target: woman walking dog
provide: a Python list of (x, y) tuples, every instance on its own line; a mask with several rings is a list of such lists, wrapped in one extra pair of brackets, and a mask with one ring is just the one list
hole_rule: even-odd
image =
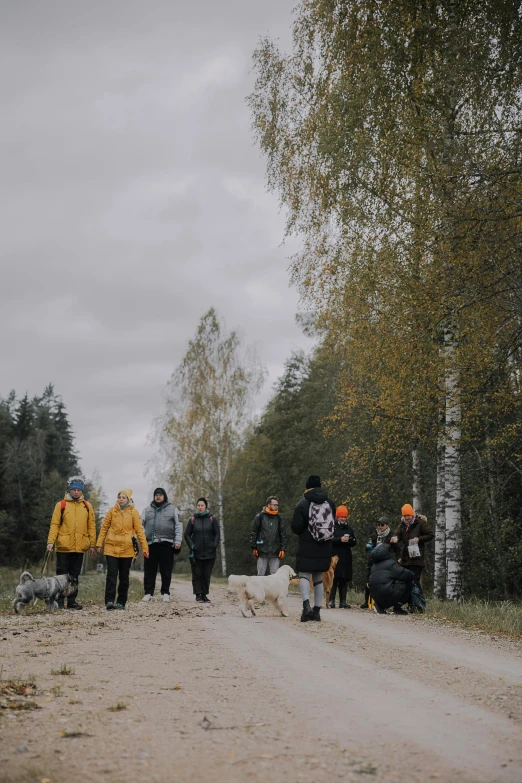
[[(148, 558), (149, 549), (144, 533), (140, 515), (134, 506), (131, 489), (125, 489), (118, 493), (117, 502), (107, 513), (101, 527), (96, 545), (99, 554), (104, 549), (107, 565), (107, 570), (105, 594), (105, 604), (107, 610), (121, 610), (125, 608), (128, 596), (130, 567), (136, 554), (132, 537), (137, 536), (143, 550), (144, 557)], [(117, 581), (118, 585), (117, 600), (115, 604)]]

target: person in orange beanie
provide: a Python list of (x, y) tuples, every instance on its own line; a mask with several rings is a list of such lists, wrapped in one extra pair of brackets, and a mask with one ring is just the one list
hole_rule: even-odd
[(349, 515), (347, 506), (341, 505), (336, 508), (336, 517), (332, 550), (333, 556), (337, 555), (339, 559), (335, 571), (331, 594), (329, 604), (330, 608), (335, 608), (335, 600), (338, 587), (339, 589), (339, 608), (349, 609), (350, 605), (346, 603), (346, 599), (348, 582), (352, 581), (353, 572), (352, 561), (352, 549), (357, 543), (353, 528), (348, 523), (348, 519)]
[(398, 562), (413, 573), (414, 580), (422, 596), (421, 577), (425, 562), (425, 544), (434, 538), (434, 534), (429, 527), (426, 516), (416, 513), (411, 504), (407, 503), (401, 507), (401, 522), (390, 542), (397, 545), (398, 553)]

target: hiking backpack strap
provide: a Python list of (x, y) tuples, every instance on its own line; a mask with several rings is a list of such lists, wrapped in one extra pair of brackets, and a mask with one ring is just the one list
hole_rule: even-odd
[[(60, 526), (62, 525), (63, 521), (64, 512), (66, 507), (66, 500), (62, 499), (60, 503), (61, 512), (60, 517)], [(84, 499), (82, 499), (82, 501), (89, 515), (90, 509), (90, 507), (88, 502)]]

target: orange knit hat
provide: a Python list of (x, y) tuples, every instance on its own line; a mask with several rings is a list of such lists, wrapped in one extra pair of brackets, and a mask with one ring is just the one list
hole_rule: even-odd
[(341, 505), (337, 507), (336, 512), (336, 518), (347, 518), (349, 515), (347, 506)]
[(411, 504), (406, 504), (402, 506), (401, 512), (402, 516), (415, 516), (415, 513), (413, 508)]

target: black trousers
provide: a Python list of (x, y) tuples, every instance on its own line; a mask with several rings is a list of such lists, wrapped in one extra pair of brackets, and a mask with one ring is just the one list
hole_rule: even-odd
[[(56, 575), (69, 574), (77, 579), (78, 579), (82, 569), (83, 561), (83, 553), (69, 552), (57, 552), (56, 557)], [(78, 587), (76, 590), (67, 597), (67, 606), (70, 606), (74, 604), (78, 593)], [(63, 607), (64, 603), (63, 598), (57, 601), (58, 606)]]
[(144, 593), (152, 596), (154, 593), (156, 578), (159, 569), (161, 577), (161, 594), (170, 594), (170, 588), (174, 555), (174, 551), (172, 543), (168, 542), (158, 542), (149, 545), (149, 558), (144, 558)]
[(129, 586), (129, 574), (133, 558), (131, 557), (117, 557), (106, 555), (107, 571), (105, 593), (105, 603), (114, 602), (116, 594), (116, 586), (118, 581), (118, 590), (117, 603), (125, 605), (127, 601)]
[(421, 583), (421, 577), (423, 569), (423, 566), (417, 565), (407, 565), (403, 567), (408, 569), (413, 574), (414, 578), (414, 582), (419, 588), (422, 596), (423, 594)]
[(215, 562), (215, 558), (201, 560), (194, 558), (191, 562), (193, 591), (195, 595), (208, 595), (210, 586), (210, 579)]

